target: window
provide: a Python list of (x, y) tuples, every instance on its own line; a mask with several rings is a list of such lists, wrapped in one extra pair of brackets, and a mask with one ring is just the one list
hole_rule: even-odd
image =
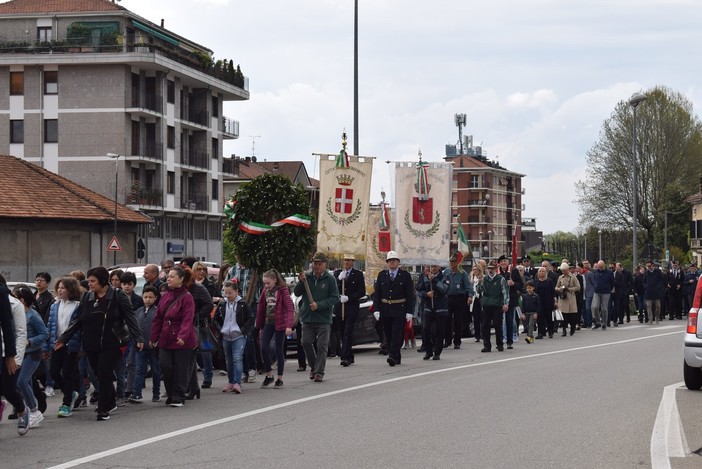
[(168, 238), (183, 238), (184, 230), (183, 220), (175, 218), (166, 218), (165, 237)]
[(173, 104), (175, 101), (175, 82), (171, 80), (167, 80), (167, 102)]
[(200, 239), (202, 240), (207, 239), (206, 233), (206, 229), (207, 223), (205, 220), (193, 220), (193, 235), (194, 239)]
[(475, 175), (471, 175), (471, 186), (469, 187), (476, 188), (480, 187), (479, 184), (479, 176)]
[(54, 119), (48, 119), (44, 121), (44, 143), (58, 143), (58, 120)]
[(213, 159), (217, 159), (218, 157), (218, 141), (216, 138), (212, 138), (214, 139), (211, 139), (211, 147), (212, 157)]
[(44, 94), (58, 94), (58, 71), (44, 71)]
[(24, 131), (23, 120), (10, 120), (10, 143), (24, 143)]
[(170, 194), (174, 194), (175, 192), (175, 172), (171, 171), (168, 171), (167, 176), (167, 193)]
[(219, 200), (219, 180), (217, 179), (213, 179), (212, 182), (212, 200)]
[(222, 240), (222, 226), (221, 222), (217, 221), (209, 221), (208, 224), (208, 233), (209, 239), (214, 240)]
[(23, 72), (10, 72), (10, 95), (24, 95), (24, 77)]
[(167, 148), (172, 149), (176, 148), (175, 147), (175, 128), (172, 126), (168, 126), (167, 129)]
[(50, 42), (52, 39), (52, 28), (50, 27), (37, 27), (37, 40), (40, 42)]
[(216, 96), (212, 96), (212, 116), (215, 117), (219, 117), (218, 106), (219, 101), (217, 97)]

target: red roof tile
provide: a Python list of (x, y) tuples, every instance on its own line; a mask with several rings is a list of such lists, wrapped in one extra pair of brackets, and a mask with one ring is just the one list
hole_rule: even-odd
[(111, 1), (107, 0), (14, 0), (0, 4), (0, 14), (26, 14), (87, 12), (106, 11), (124, 11), (126, 9)]
[[(114, 200), (103, 196), (39, 166), (12, 156), (0, 155), (0, 186), (3, 190), (0, 196), (0, 218), (28, 218), (43, 219), (86, 220), (103, 222), (114, 220)], [(118, 205), (118, 221), (130, 223), (151, 223), (151, 218), (122, 205)]]

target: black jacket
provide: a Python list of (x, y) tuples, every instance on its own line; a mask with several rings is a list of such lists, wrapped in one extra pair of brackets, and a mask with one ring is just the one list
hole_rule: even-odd
[(212, 310), (214, 309), (214, 304), (211, 296), (204, 285), (193, 282), (192, 286), (188, 289), (193, 297), (195, 304), (195, 313), (194, 318), (196, 328), (197, 327), (205, 326), (211, 317)]
[[(348, 296), (348, 300), (344, 305), (345, 313), (349, 314), (358, 313), (360, 306), (360, 299), (366, 295), (364, 273), (356, 269), (351, 269), (346, 279), (344, 281), (342, 290), (342, 281), (337, 280), (341, 271), (342, 270), (335, 270), (334, 275), (335, 279), (336, 277), (339, 294)], [(342, 303), (338, 302), (335, 306), (335, 313), (337, 317), (341, 317), (341, 307)]]
[(99, 352), (103, 350), (121, 347), (118, 338), (114, 331), (122, 328), (125, 323), (136, 343), (144, 343), (143, 336), (138, 324), (129, 298), (123, 291), (109, 286), (104, 297), (96, 301), (94, 292), (85, 292), (81, 300), (79, 316), (69, 326), (59, 339), (62, 343), (66, 344), (73, 334), (80, 330), (82, 334), (83, 349), (87, 352)]
[[(237, 302), (236, 311), (236, 322), (243, 335), (249, 337), (253, 329), (255, 316), (242, 298)], [(213, 320), (217, 330), (221, 331), (225, 318), (227, 301), (224, 298), (218, 305)]]
[(375, 291), (373, 296), (374, 310), (379, 311), (381, 319), (384, 317), (390, 317), (403, 316), (408, 313), (413, 314), (416, 295), (415, 295), (413, 282), (410, 274), (403, 269), (399, 269), (395, 279), (391, 280), (388, 269), (379, 272), (375, 285)]

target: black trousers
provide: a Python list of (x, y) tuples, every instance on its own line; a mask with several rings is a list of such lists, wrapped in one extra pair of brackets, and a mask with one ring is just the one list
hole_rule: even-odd
[[(159, 349), (159, 362), (161, 369), (161, 377), (169, 398), (173, 402), (184, 402), (192, 363), (194, 363), (195, 351), (188, 349)], [(99, 394), (102, 396), (102, 386)]]
[(669, 307), (669, 316), (672, 320), (672, 318), (682, 318), (682, 293), (681, 289), (673, 290), (672, 288), (669, 293), (668, 299)]
[(384, 330), (386, 339), (389, 343), (389, 358), (393, 358), (398, 365), (401, 361), (401, 348), (403, 340), (404, 325), (406, 318), (404, 313), (395, 313), (391, 315), (386, 314), (382, 316)]
[(438, 315), (434, 312), (424, 310), (424, 319), (422, 331), (422, 344), (426, 355), (432, 355), (440, 356), (443, 349), (444, 332), (446, 328), (448, 317), (446, 314)]
[(73, 391), (77, 391), (80, 385), (79, 378), (79, 374), (77, 368), (77, 353), (68, 352), (67, 346), (53, 352), (51, 356), (50, 367), (50, 372), (51, 376), (54, 381), (54, 387), (62, 389), (63, 397), (62, 404), (71, 407), (73, 406), (72, 397)]
[(467, 304), (465, 295), (450, 295), (448, 298), (448, 320), (444, 329), (446, 330), (445, 343), (450, 344), (453, 338), (453, 345), (461, 345), (462, 326)]
[(120, 348), (113, 348), (95, 352), (86, 352), (88, 360), (97, 377), (99, 387), (98, 402), (97, 409), (99, 413), (105, 413), (116, 407), (115, 392), (113, 381), (116, 366), (122, 356), (122, 352)]
[(344, 320), (341, 321), (342, 339), (341, 356), (341, 360), (345, 360), (354, 363), (354, 356), (352, 350), (354, 329), (358, 314), (358, 309), (353, 307), (353, 311), (350, 311), (351, 308), (347, 308), (344, 314)]
[(502, 329), (503, 319), (502, 306), (487, 306), (483, 305), (482, 310), (482, 330), (481, 334), (485, 348), (489, 350), (492, 348), (491, 341), (491, 335), (490, 331), (491, 325), (495, 328), (496, 344), (500, 348), (503, 344), (503, 336)]

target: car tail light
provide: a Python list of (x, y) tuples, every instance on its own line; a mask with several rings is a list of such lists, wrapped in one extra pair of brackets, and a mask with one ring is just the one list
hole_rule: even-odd
[(687, 333), (697, 335), (697, 330), (698, 308), (693, 308), (688, 312)]

